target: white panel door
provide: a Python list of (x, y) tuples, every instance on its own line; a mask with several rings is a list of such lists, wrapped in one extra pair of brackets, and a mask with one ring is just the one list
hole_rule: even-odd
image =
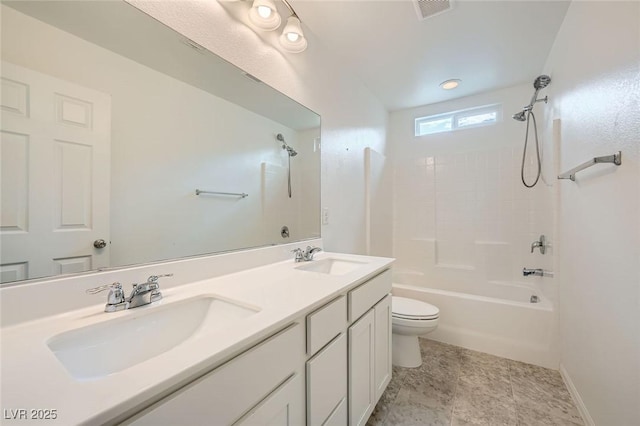
[(370, 309), (366, 314), (350, 327), (348, 332), (349, 344), (349, 386), (349, 425), (355, 426), (360, 425), (365, 425), (375, 406), (374, 377), (374, 360), (375, 356), (374, 345), (374, 310)]
[[(1, 251), (0, 282), (77, 272), (109, 266), (109, 214), (111, 101), (109, 95), (89, 89), (7, 62), (2, 62), (1, 131), (1, 161), (0, 247)], [(105, 248), (94, 248), (94, 241), (102, 239), (108, 243)]]

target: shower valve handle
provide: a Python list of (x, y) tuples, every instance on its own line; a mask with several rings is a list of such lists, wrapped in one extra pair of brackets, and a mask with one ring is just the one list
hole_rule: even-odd
[(540, 249), (540, 253), (544, 255), (546, 251), (546, 238), (544, 235), (540, 235), (539, 240), (535, 241), (531, 244), (531, 253), (533, 253), (536, 247)]

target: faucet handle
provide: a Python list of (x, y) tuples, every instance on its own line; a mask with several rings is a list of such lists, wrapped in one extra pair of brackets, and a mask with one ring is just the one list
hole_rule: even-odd
[(539, 239), (531, 244), (531, 253), (533, 253), (535, 248), (539, 248), (541, 254), (544, 255), (546, 251), (546, 239), (545, 235), (540, 235)]
[(167, 273), (169, 274), (153, 275), (149, 276), (147, 280), (147, 283), (153, 283), (157, 282), (159, 278), (166, 277), (171, 277), (175, 274), (171, 273)]
[(118, 310), (122, 308), (126, 309), (124, 292), (123, 292), (121, 283), (117, 282), (113, 282), (115, 283), (100, 286), (86, 290), (86, 293), (91, 294), (96, 294), (105, 290), (110, 290), (105, 308), (105, 312), (112, 312)]
[(86, 292), (88, 294), (96, 294), (103, 291), (111, 289), (118, 290), (122, 290), (122, 286), (120, 282), (116, 282), (109, 284), (100, 286), (93, 288), (87, 289)]
[(301, 262), (303, 259), (303, 252), (301, 248), (297, 248), (291, 251), (291, 252), (295, 253), (295, 262)]

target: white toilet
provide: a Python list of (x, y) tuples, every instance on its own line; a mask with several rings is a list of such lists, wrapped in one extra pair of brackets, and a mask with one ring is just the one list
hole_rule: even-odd
[(439, 315), (439, 309), (432, 305), (418, 300), (394, 296), (392, 298), (392, 361), (393, 365), (412, 368), (419, 367), (422, 363), (422, 359), (418, 340), (418, 336), (434, 331), (437, 327)]

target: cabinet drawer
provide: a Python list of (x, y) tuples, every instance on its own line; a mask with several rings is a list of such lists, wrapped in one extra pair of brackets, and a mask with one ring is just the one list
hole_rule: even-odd
[(298, 323), (291, 326), (168, 396), (125, 423), (137, 425), (150, 425), (209, 424), (228, 425), (237, 420), (276, 389), (302, 365), (303, 357), (304, 328)]
[(392, 284), (392, 275), (390, 270), (386, 270), (353, 290), (348, 294), (349, 310), (349, 321), (352, 322), (356, 320), (369, 310), (375, 304), (389, 293), (391, 292)]
[(347, 394), (347, 340), (345, 334), (340, 335), (306, 364), (307, 380), (307, 426), (323, 425)]
[(323, 347), (346, 328), (347, 320), (347, 308), (346, 299), (343, 295), (322, 307), (308, 316), (306, 321), (307, 327), (307, 352), (310, 357)]

